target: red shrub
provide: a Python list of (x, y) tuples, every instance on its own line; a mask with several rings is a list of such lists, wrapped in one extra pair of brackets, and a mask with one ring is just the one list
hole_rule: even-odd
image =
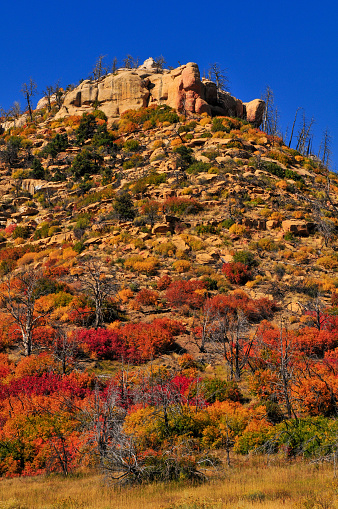
[(137, 294), (136, 299), (136, 301), (143, 306), (152, 306), (157, 304), (159, 295), (156, 291), (148, 289), (143, 289)]
[(206, 293), (206, 287), (205, 282), (198, 280), (176, 280), (171, 283), (167, 289), (166, 293), (166, 297), (170, 305), (174, 307), (180, 307), (186, 305), (193, 309), (197, 309), (201, 307), (205, 299)]
[(172, 281), (172, 279), (167, 275), (163, 275), (157, 282), (157, 287), (159, 291), (160, 291), (164, 290), (168, 288)]
[(222, 267), (222, 271), (226, 276), (230, 283), (237, 284), (241, 285), (246, 283), (251, 277), (251, 272), (248, 266), (240, 262), (231, 262), (229, 263), (225, 263)]
[(101, 328), (96, 329), (82, 329), (77, 334), (77, 339), (79, 343), (87, 353), (94, 356), (99, 359), (121, 359), (122, 357), (126, 358), (127, 354), (125, 346), (122, 340), (116, 332)]
[(332, 350), (338, 347), (338, 330), (331, 331), (323, 329), (319, 331), (316, 327), (306, 327), (302, 329), (295, 334), (295, 341), (299, 349), (303, 352), (308, 356), (315, 355), (323, 357), (325, 352)]
[(56, 331), (50, 326), (38, 326), (40, 327), (36, 327), (33, 331), (33, 344), (37, 344), (44, 347), (49, 347), (54, 344), (54, 343), (56, 339)]
[(150, 323), (145, 323), (125, 324), (117, 331), (127, 347), (129, 355), (133, 360), (135, 356), (144, 360), (148, 360), (159, 354), (164, 352), (174, 345), (174, 337), (186, 331), (184, 327), (179, 321), (177, 321), (164, 318), (160, 319), (156, 319)]
[[(69, 268), (62, 266), (59, 266), (55, 267), (49, 267), (45, 272), (46, 277), (54, 278), (58, 278), (68, 274), (69, 272)], [(47, 261), (45, 265), (47, 268)], [(54, 262), (54, 260), (51, 260), (51, 262)]]
[(265, 298), (255, 300), (250, 298), (244, 291), (237, 290), (232, 293), (227, 295), (219, 294), (207, 300), (205, 304), (205, 308), (212, 316), (218, 314), (235, 313), (240, 309), (248, 319), (252, 321), (259, 321), (263, 319), (271, 318), (277, 307), (275, 302)]

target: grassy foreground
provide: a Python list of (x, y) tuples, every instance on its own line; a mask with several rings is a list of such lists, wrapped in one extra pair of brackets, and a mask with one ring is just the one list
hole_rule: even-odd
[(194, 487), (182, 484), (160, 484), (141, 487), (115, 489), (104, 484), (102, 477), (93, 474), (80, 477), (63, 478), (59, 476), (26, 478), (3, 479), (0, 483), (0, 509), (181, 509), (219, 509), (223, 508), (242, 509), (248, 508), (277, 509), (287, 507), (301, 509), (331, 509), (338, 508), (338, 481), (334, 479), (331, 465), (317, 466), (299, 462), (290, 464), (258, 458), (248, 460), (238, 459), (232, 468), (223, 471), (218, 477), (203, 485)]

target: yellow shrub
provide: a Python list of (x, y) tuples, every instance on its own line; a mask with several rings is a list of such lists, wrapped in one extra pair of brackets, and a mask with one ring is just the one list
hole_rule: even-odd
[(154, 247), (154, 251), (158, 254), (164, 256), (173, 256), (176, 250), (176, 246), (171, 242), (167, 242), (163, 243), (155, 243)]
[(267, 157), (276, 160), (285, 165), (287, 165), (291, 163), (291, 159), (288, 155), (277, 150), (272, 150), (267, 153)]
[(294, 210), (293, 216), (294, 218), (299, 219), (303, 219), (304, 217), (304, 213), (302, 211), (298, 210), (296, 210), (295, 212)]
[(326, 276), (320, 281), (320, 290), (324, 292), (333, 292), (336, 290), (336, 286), (335, 284), (336, 280)]
[(68, 260), (74, 258), (79, 254), (70, 247), (65, 249), (62, 252), (62, 257), (64, 260)]
[(114, 236), (114, 237), (111, 242), (113, 244), (124, 244), (129, 243), (132, 239), (132, 238), (131, 234), (126, 231), (122, 231), (118, 236)]
[(267, 208), (265, 208), (261, 210), (260, 213), (261, 216), (264, 217), (268, 218), (271, 214), (271, 209)]
[(284, 214), (283, 214), (280, 212), (272, 212), (269, 218), (271, 220), (275, 220), (279, 222), (283, 221), (285, 218)]
[(265, 251), (274, 251), (278, 250), (278, 246), (277, 245), (271, 237), (264, 237), (257, 242), (259, 248)]
[(19, 266), (27, 265), (35, 261), (36, 257), (36, 253), (32, 252), (27, 252), (29, 253), (25, 253), (17, 262), (18, 266), (21, 267)]
[(144, 257), (137, 255), (134, 256), (132, 256), (125, 260), (124, 266), (128, 269), (138, 272), (145, 273), (149, 275), (153, 274), (157, 268), (159, 264), (158, 258), (152, 257), (144, 258)]
[(209, 125), (207, 124), (212, 124), (212, 121), (211, 117), (205, 117), (201, 119), (199, 123), (202, 126)]
[(174, 147), (176, 147), (182, 145), (182, 143), (180, 139), (181, 138), (174, 138), (171, 142), (171, 146)]
[(46, 249), (34, 254), (35, 255), (35, 260), (37, 261), (41, 260), (49, 255), (51, 251), (51, 249)]
[(296, 155), (295, 158), (296, 161), (299, 162), (303, 161), (304, 159), (304, 157), (300, 155)]
[(334, 269), (338, 267), (338, 262), (337, 258), (328, 255), (320, 257), (317, 261), (317, 264), (322, 266), (327, 269)]
[(173, 264), (173, 269), (180, 273), (188, 272), (189, 271), (191, 267), (191, 263), (187, 260), (183, 260), (176, 260)]
[(229, 137), (228, 133), (226, 133), (223, 131), (220, 131), (213, 133), (213, 138), (227, 138)]
[(141, 308), (141, 306), (139, 302), (135, 299), (131, 299), (128, 304), (128, 308), (133, 311), (139, 311)]
[(25, 243), (25, 240), (23, 238), (19, 237), (15, 239), (14, 242), (15, 245), (20, 245)]
[(130, 288), (124, 288), (117, 293), (116, 298), (122, 302), (123, 303), (129, 302), (127, 301), (132, 298), (134, 294)]
[(158, 139), (159, 140), (156, 140), (152, 143), (151, 148), (153, 150), (154, 150), (163, 146), (164, 144), (162, 140)]
[(205, 244), (202, 240), (197, 237), (192, 236), (190, 235), (184, 234), (180, 236), (188, 245), (193, 251), (197, 251), (201, 250), (205, 248)]
[(278, 189), (286, 190), (288, 187), (288, 185), (286, 181), (282, 180), (281, 180), (276, 183), (276, 187), (280, 188)]
[(49, 253), (49, 258), (52, 260), (57, 260), (62, 256), (62, 252), (61, 248), (59, 248), (54, 250)]
[(235, 223), (229, 229), (229, 233), (232, 234), (236, 235), (240, 235), (240, 236), (244, 234), (246, 230), (246, 227), (243, 225), (242, 225)]

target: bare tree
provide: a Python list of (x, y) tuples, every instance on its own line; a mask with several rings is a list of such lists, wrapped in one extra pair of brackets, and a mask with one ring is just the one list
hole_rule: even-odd
[(294, 131), (297, 119), (298, 113), (302, 108), (300, 107), (298, 107), (296, 111), (292, 127), (291, 132), (291, 133), (288, 145), (289, 149), (291, 147), (291, 143), (293, 138)]
[(316, 224), (316, 229), (321, 235), (324, 241), (325, 246), (327, 247), (334, 236), (336, 230), (334, 222), (332, 221), (323, 214), (323, 211), (319, 204), (317, 204), (313, 211)]
[(223, 356), (230, 369), (230, 379), (240, 380), (244, 368), (248, 362), (254, 339), (254, 337), (250, 338), (248, 334), (249, 330), (249, 325), (248, 321), (241, 310), (234, 311), (226, 309), (216, 315), (212, 324), (212, 330), (210, 333), (210, 338), (213, 343), (219, 347), (219, 351)]
[(14, 120), (14, 124), (15, 126), (15, 122), (22, 114), (22, 112), (20, 104), (18, 101), (14, 101), (14, 102), (10, 110), (12, 116)]
[(100, 80), (99, 79), (103, 76), (104, 76), (108, 74), (108, 67), (104, 66), (103, 62), (106, 57), (105, 55), (100, 55), (97, 60), (94, 67), (93, 68), (91, 76), (94, 81)]
[(301, 124), (298, 131), (297, 138), (297, 144), (296, 149), (303, 155), (309, 155), (312, 141), (312, 134), (311, 130), (313, 125), (315, 121), (313, 117), (309, 120), (305, 117), (305, 111), (303, 114)]
[(325, 130), (323, 133), (318, 153), (318, 157), (321, 161), (323, 166), (329, 169), (331, 162), (332, 152), (331, 148), (332, 142), (332, 137), (328, 128), (327, 126)]
[(95, 305), (95, 322), (94, 326), (96, 329), (104, 322), (104, 313), (107, 306), (107, 299), (115, 292), (116, 286), (112, 278), (108, 277), (103, 264), (99, 259), (89, 258), (82, 261), (82, 266), (84, 270), (81, 280), (83, 287), (94, 301)]
[(154, 66), (157, 72), (159, 73), (163, 71), (163, 67), (166, 62), (164, 57), (161, 54), (160, 56), (155, 58), (154, 60), (155, 66)]
[(118, 68), (118, 61), (116, 57), (114, 57), (111, 68), (111, 71), (114, 75), (117, 70)]
[(279, 122), (279, 113), (277, 108), (274, 102), (274, 95), (273, 91), (269, 85), (267, 85), (265, 90), (261, 97), (265, 103), (265, 107), (262, 124), (262, 130), (268, 134), (274, 137), (280, 135)]
[(64, 96), (64, 92), (62, 88), (60, 86), (60, 80), (58, 80), (55, 85), (54, 88), (55, 99), (57, 104), (58, 109), (60, 109), (62, 105)]
[(56, 333), (54, 344), (54, 356), (57, 361), (60, 362), (63, 374), (67, 374), (68, 371), (74, 367), (74, 362), (78, 352), (78, 346), (77, 339), (75, 334), (68, 334), (66, 329), (60, 325), (54, 326)]
[(14, 319), (18, 331), (20, 332), (24, 349), (24, 354), (28, 357), (32, 352), (32, 337), (33, 331), (39, 324), (41, 320), (48, 313), (41, 313), (36, 310), (35, 303), (37, 297), (38, 285), (41, 275), (38, 271), (28, 270), (21, 273), (14, 278), (10, 273), (1, 287), (0, 295), (3, 305)]
[(292, 386), (297, 382), (296, 377), (296, 368), (295, 364), (296, 358), (293, 343), (289, 336), (283, 317), (282, 316), (280, 323), (279, 332), (279, 336), (272, 348), (272, 346), (261, 339), (260, 344), (265, 353), (264, 357), (261, 357), (264, 361), (266, 365), (275, 375), (274, 385), (275, 395), (279, 400), (283, 402), (286, 412), (287, 418), (290, 419), (293, 417), (297, 418), (294, 408), (293, 401), (294, 397), (293, 395)]
[(130, 54), (127, 54), (125, 58), (124, 60), (123, 58), (123, 63), (125, 68), (129, 69), (133, 68), (137, 68), (139, 64), (139, 60), (138, 56), (135, 60)]
[(217, 88), (218, 91), (228, 92), (229, 90), (229, 86), (230, 82), (227, 74), (228, 72), (226, 68), (222, 69), (219, 63), (215, 62), (210, 64), (208, 70), (208, 76), (210, 80), (215, 81)]
[(28, 109), (29, 110), (29, 114), (31, 121), (33, 121), (32, 108), (32, 97), (36, 94), (37, 90), (37, 85), (35, 81), (30, 77), (28, 83), (23, 83), (22, 85), (21, 92), (24, 96), (26, 100)]
[(4, 122), (12, 120), (14, 121), (14, 128), (15, 126), (15, 122), (19, 117), (22, 113), (21, 108), (19, 102), (15, 101), (11, 107), (7, 110), (3, 109), (5, 108), (0, 107), (0, 117), (2, 117)]

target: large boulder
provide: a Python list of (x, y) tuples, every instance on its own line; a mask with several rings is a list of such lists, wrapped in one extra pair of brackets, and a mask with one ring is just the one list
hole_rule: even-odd
[(253, 123), (255, 127), (259, 127), (261, 125), (265, 108), (265, 102), (259, 99), (255, 99), (251, 101), (246, 103), (243, 103), (246, 111), (246, 118), (249, 122)]
[(309, 236), (309, 230), (313, 229), (312, 228), (312, 223), (308, 223), (305, 221), (301, 220), (297, 220), (289, 219), (291, 220), (286, 220), (282, 221), (282, 228), (284, 232), (289, 233), (287, 232), (292, 233), (298, 236)]

